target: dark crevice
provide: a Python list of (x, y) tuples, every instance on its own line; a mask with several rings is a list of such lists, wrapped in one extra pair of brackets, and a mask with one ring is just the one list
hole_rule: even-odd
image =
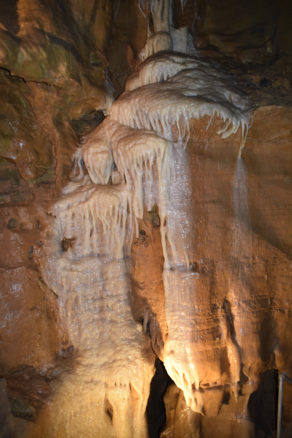
[(155, 362), (156, 371), (150, 385), (150, 393), (147, 405), (146, 411), (146, 415), (148, 427), (149, 438), (159, 438), (161, 432), (166, 420), (166, 416), (164, 403), (163, 398), (168, 386), (173, 383), (172, 379), (169, 377), (162, 361), (157, 358)]
[(248, 410), (250, 419), (254, 424), (255, 438), (268, 438), (274, 435), (276, 429), (277, 411), (278, 378), (278, 373), (276, 369), (270, 370), (261, 375), (258, 389), (251, 394), (248, 403)]
[(9, 78), (13, 79), (18, 80), (26, 84), (35, 84), (42, 85), (50, 87), (52, 87), (57, 90), (58, 90), (61, 88), (57, 85), (44, 80), (36, 80), (28, 79), (23, 76), (16, 74), (11, 70), (2, 66), (0, 66), (0, 72), (4, 72)]
[(227, 325), (229, 332), (231, 338), (234, 344), (237, 345), (236, 337), (235, 332), (234, 322), (234, 318), (232, 314), (230, 302), (225, 298), (223, 302), (223, 308), (225, 313)]
[(241, 349), (237, 341), (235, 328), (234, 325), (234, 319), (231, 308), (230, 302), (225, 298), (223, 302), (223, 308), (225, 313), (227, 329), (230, 337), (238, 352), (239, 358), (240, 356), (240, 381), (237, 383), (243, 384), (247, 382), (248, 381), (248, 377), (244, 374), (243, 370), (243, 366), (242, 355)]
[(96, 110), (89, 113), (84, 114), (78, 119), (72, 119), (70, 123), (72, 127), (80, 139), (85, 135), (89, 134), (92, 130), (96, 128), (105, 118), (103, 111), (99, 110)]
[(107, 398), (105, 400), (105, 410), (106, 414), (109, 416), (111, 423), (113, 419), (113, 408), (111, 404)]
[(265, 314), (262, 310), (263, 316), (260, 320), (259, 339), (260, 337), (260, 356), (264, 363), (274, 359), (273, 353), (275, 344), (274, 338), (276, 329), (275, 328), (275, 323), (272, 312), (271, 313), (270, 308)]

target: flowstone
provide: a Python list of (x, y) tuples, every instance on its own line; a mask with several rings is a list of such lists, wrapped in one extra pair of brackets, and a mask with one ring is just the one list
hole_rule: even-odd
[[(61, 383), (56, 384), (54, 396), (44, 414), (47, 424), (54, 424), (43, 436), (65, 438), (102, 436), (124, 438), (147, 436), (145, 412), (154, 365), (154, 357), (139, 324), (134, 321), (131, 311), (130, 257), (133, 238), (138, 235), (138, 220), (142, 218), (145, 209), (150, 210), (155, 203), (159, 209), (161, 240), (164, 258), (163, 280), (165, 295), (165, 309), (168, 334), (161, 356), (169, 375), (184, 394), (187, 405), (194, 411), (203, 412), (203, 402), (200, 394), (201, 382), (209, 379), (204, 370), (205, 351), (200, 350), (200, 337), (196, 330), (196, 313), (197, 285), (201, 275), (193, 270), (194, 251), (192, 232), (194, 217), (187, 150), (190, 120), (208, 116), (211, 122), (213, 117), (222, 118), (222, 128), (218, 134), (225, 138), (241, 129), (243, 142), (249, 121), (249, 106), (233, 79), (198, 58), (171, 52), (160, 52), (161, 47), (153, 45), (143, 53), (152, 56), (142, 63), (126, 84), (126, 90), (112, 106), (105, 120), (85, 140), (75, 168), (81, 168), (84, 161), (88, 176), (82, 170), (71, 184), (65, 187), (63, 196), (53, 207), (52, 213), (55, 218), (47, 234), (47, 244), (42, 264), (43, 275), (48, 285), (59, 297), (60, 311), (76, 353), (77, 360), (74, 371)], [(154, 21), (155, 38), (160, 38), (163, 31), (171, 42), (168, 14), (161, 16), (161, 2), (153, 1), (152, 6)], [(227, 384), (228, 377), (221, 375), (220, 365), (214, 361), (211, 385)], [(238, 359), (235, 343), (230, 338), (230, 347), (227, 352), (231, 364)], [(231, 382), (238, 382), (238, 366), (231, 366)], [(229, 337), (225, 328), (225, 340)], [(168, 1), (164, 9), (168, 11)]]

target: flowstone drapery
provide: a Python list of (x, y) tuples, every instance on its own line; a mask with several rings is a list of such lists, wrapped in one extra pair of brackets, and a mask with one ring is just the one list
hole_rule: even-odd
[[(192, 224), (195, 218), (192, 203), (192, 193), (187, 154), (190, 120), (208, 116), (212, 122), (213, 117), (222, 118), (222, 129), (218, 134), (225, 138), (241, 129), (243, 143), (249, 120), (248, 103), (231, 78), (199, 58), (178, 53), (161, 51), (161, 46), (149, 43), (143, 55), (151, 55), (128, 80), (125, 91), (110, 109), (106, 118), (84, 141), (81, 151), (76, 156), (75, 168), (80, 170), (63, 192), (63, 196), (52, 209), (53, 225), (47, 232), (47, 244), (42, 265), (44, 279), (59, 297), (60, 311), (76, 353), (77, 361), (73, 372), (62, 383), (57, 383), (53, 398), (44, 413), (50, 426), (44, 436), (49, 437), (73, 437), (114, 436), (122, 438), (147, 436), (145, 412), (153, 371), (154, 357), (139, 324), (134, 321), (131, 311), (130, 257), (132, 240), (138, 233), (138, 220), (143, 218), (144, 211), (157, 205), (160, 219), (161, 242), (164, 258), (163, 280), (165, 295), (165, 308), (168, 336), (160, 354), (169, 375), (184, 394), (187, 405), (195, 411), (202, 412), (204, 408), (200, 393), (201, 383), (207, 380), (211, 385), (236, 384), (240, 378), (240, 359), (237, 346), (222, 322), (218, 324), (217, 331), (222, 332), (230, 366), (229, 375), (222, 375), (219, 362), (213, 359), (212, 381), (205, 369), (206, 351), (200, 350), (200, 335), (196, 329), (196, 307), (197, 285), (200, 274), (193, 269), (194, 252)], [(163, 21), (156, 20), (157, 3), (153, 2), (155, 34), (150, 37), (160, 41), (161, 33), (171, 42), (171, 34)], [(82, 170), (84, 164), (87, 172)]]

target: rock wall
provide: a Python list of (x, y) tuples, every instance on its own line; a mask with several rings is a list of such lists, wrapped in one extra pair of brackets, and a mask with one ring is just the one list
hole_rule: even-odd
[[(188, 155), (192, 178), (192, 206), (195, 218), (192, 230), (195, 257), (191, 260), (192, 268), (198, 277), (195, 298), (191, 304), (194, 308), (193, 316), (199, 336), (194, 339), (194, 350), (200, 355), (202, 363), (201, 396), (203, 400), (206, 417), (195, 414), (186, 406), (182, 393), (170, 386), (165, 396), (166, 406), (170, 405), (167, 416), (169, 424), (162, 436), (242, 436), (252, 436), (252, 425), (249, 421), (248, 404), (251, 394), (257, 390), (262, 375), (274, 368), (289, 375), (291, 371), (291, 356), (288, 345), (291, 331), (290, 302), (289, 295), (285, 290), (289, 289), (291, 280), (289, 246), (282, 247), (289, 242), (286, 234), (291, 220), (289, 208), (284, 200), (287, 194), (286, 178), (282, 176), (279, 184), (271, 183), (271, 178), (279, 180), (277, 172), (280, 146), (271, 141), (273, 126), (266, 130), (266, 119), (271, 116), (276, 124), (291, 118), (291, 110), (281, 107), (262, 107), (254, 112), (242, 157), (246, 174), (242, 182), (246, 183), (245, 200), (241, 191), (241, 222), (236, 217), (236, 205), (238, 169), (236, 145), (239, 141), (233, 136), (229, 139), (221, 140), (216, 133), (216, 122), (206, 130), (206, 121), (192, 121), (191, 139), (188, 145)], [(146, 297), (163, 328), (165, 315), (157, 301), (157, 290), (153, 293), (153, 284), (158, 285), (162, 275), (161, 250), (155, 252), (155, 278), (146, 274), (150, 269), (153, 273), (153, 252), (157, 245), (157, 230), (152, 227), (148, 212), (141, 230), (146, 230), (134, 245), (134, 267), (133, 276), (137, 285), (137, 293)], [(283, 217), (275, 222), (271, 217), (274, 211), (273, 204), (283, 199)], [(284, 167), (290, 162), (289, 135), (281, 144), (287, 155)], [(238, 395), (230, 383), (230, 376), (238, 370)], [(264, 170), (272, 153), (275, 159), (267, 174)], [(163, 338), (167, 338), (170, 328), (166, 323), (166, 331), (162, 330)], [(162, 304), (166, 298), (161, 286), (160, 293)], [(286, 401), (287, 421), (291, 409)], [(181, 316), (181, 325), (184, 326), (185, 311)], [(271, 376), (271, 385), (276, 382)], [(272, 397), (272, 388), (267, 393)], [(259, 407), (257, 413), (261, 415)]]
[[(220, 8), (205, 2), (174, 2), (171, 33), (174, 47), (186, 33), (175, 29), (186, 25), (192, 32), (192, 40), (209, 56), (214, 56), (238, 75), (241, 89), (249, 96), (252, 111), (247, 138), (240, 155), (241, 137), (239, 130), (223, 140), (217, 132), (223, 127), (220, 117), (190, 117), (189, 137), (183, 157), (184, 173), (173, 181), (169, 207), (176, 220), (168, 225), (176, 244), (174, 249), (162, 239), (165, 213), (159, 199), (159, 169), (142, 177), (135, 167), (140, 156), (125, 161), (119, 151), (131, 143), (131, 132), (114, 133), (115, 167), (109, 159), (106, 147), (94, 156), (89, 145), (109, 141), (105, 132), (97, 142), (94, 128), (102, 122), (113, 101), (122, 91), (127, 77), (139, 62), (138, 55), (146, 43), (148, 2), (92, 2), (20, 1), (0, 4), (0, 89), (1, 97), (0, 136), (1, 286), (0, 413), (1, 433), (16, 437), (85, 436), (147, 436), (145, 412), (156, 355), (162, 360), (175, 384), (169, 385), (164, 397), (166, 421), (161, 437), (254, 436), (273, 430), (276, 386), (274, 368), (291, 376), (291, 208), (291, 91), (288, 35), (283, 1), (278, 21), (274, 23), (273, 1), (265, 9), (265, 25), (257, 32), (262, 6), (247, 3), (239, 21), (232, 20), (235, 4)], [(107, 208), (106, 193), (98, 210), (86, 210), (84, 197), (81, 217), (79, 200), (73, 205), (70, 232), (64, 231), (63, 204), (84, 177), (87, 182), (81, 198), (92, 183), (114, 185), (121, 182), (120, 172), (136, 192), (130, 196), (136, 219), (119, 226), (118, 231), (103, 218)], [(291, 423), (291, 394), (287, 384), (284, 394), (284, 425)], [(152, 64), (150, 77), (134, 74), (128, 82), (127, 89), (132, 91), (140, 80), (152, 81), (156, 69)], [(153, 21), (149, 31), (164, 32), (165, 44), (170, 42), (163, 21)], [(186, 126), (173, 118), (171, 136), (178, 139)], [(155, 137), (141, 138), (141, 146), (149, 150), (149, 161)], [(143, 127), (163, 135), (164, 125), (147, 124)], [(183, 272), (178, 276), (176, 269), (184, 264), (190, 274), (190, 286)], [(153, 161), (154, 167), (166, 144), (162, 139)], [(145, 204), (139, 205), (139, 195), (146, 187)], [(175, 74), (164, 68), (162, 81)], [(87, 254), (85, 239), (95, 242)], [(152, 38), (151, 51), (161, 49)], [(247, 64), (257, 56), (259, 67)], [(156, 111), (163, 111), (163, 95)], [(165, 275), (166, 252), (169, 257), (168, 271)], [(115, 202), (122, 203), (121, 195), (115, 194)], [(105, 265), (98, 262), (100, 256), (106, 256)], [(180, 298), (173, 309), (173, 295)], [(156, 110), (150, 102), (149, 111)]]

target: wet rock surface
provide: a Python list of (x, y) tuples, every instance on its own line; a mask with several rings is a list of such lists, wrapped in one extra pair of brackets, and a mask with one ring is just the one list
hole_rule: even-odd
[[(284, 0), (275, 22), (275, 2), (246, 2), (239, 21), (231, 17), (238, 14), (238, 2), (228, 0), (219, 11), (214, 2), (186, 2), (184, 12), (179, 1), (174, 4), (174, 26), (196, 27), (193, 37), (197, 49), (215, 65), (222, 66), (238, 78), (238, 86), (248, 95), (253, 107), (249, 130), (242, 156), (244, 166), (238, 174), (237, 154), (240, 141), (239, 133), (223, 141), (217, 134), (221, 120), (192, 120), (187, 152), (191, 190), (190, 215), (192, 222), (189, 244), (194, 247), (190, 266), (197, 283), (195, 302), (190, 302), (197, 331), (193, 344), (201, 374), (200, 387), (204, 416), (191, 410), (181, 390), (174, 385), (169, 386), (164, 396), (166, 421), (161, 437), (253, 436), (254, 400), (263, 397), (257, 393), (263, 375), (274, 369), (292, 375), (291, 339), (292, 328), (291, 307), (291, 216), (292, 132), (291, 51), (287, 21), (290, 6)], [(84, 415), (95, 399), (83, 391), (82, 395), (70, 380), (78, 368), (78, 351), (60, 314), (60, 298), (44, 277), (42, 269), (47, 232), (54, 219), (51, 208), (72, 176), (73, 159), (90, 133), (103, 121), (113, 98), (122, 92), (126, 78), (138, 63), (138, 54), (146, 41), (147, 23), (136, 2), (94, 1), (47, 2), (18, 0), (14, 2), (0, 2), (0, 29), (0, 273), (1, 277), (0, 314), (0, 422), (4, 436), (41, 437), (48, 426), (47, 413), (54, 419), (54, 412), (47, 410), (48, 401), (59, 395), (58, 406), (72, 411), (66, 396), (88, 400), (81, 409)], [(156, 204), (139, 219), (139, 231), (131, 246), (131, 265), (128, 271), (129, 309), (145, 361), (149, 384), (144, 393), (149, 391), (154, 356), (151, 350), (163, 361), (166, 357), (164, 348), (171, 329), (167, 319), (163, 278), (163, 250), (160, 237), (161, 213)], [(124, 411), (118, 407), (118, 391), (116, 386), (108, 389), (106, 401), (102, 396), (98, 402), (104, 407), (103, 430), (119, 430), (116, 411), (122, 416), (132, 415), (134, 407), (139, 406), (136, 388), (123, 389), (127, 399)], [(70, 258), (76, 244), (76, 236), (65, 236), (57, 249)], [(291, 419), (291, 394), (287, 385), (284, 400), (284, 424), (287, 429)], [(257, 435), (272, 433), (273, 426), (264, 421), (255, 425)], [(243, 229), (236, 219), (236, 192), (245, 203), (238, 207), (244, 218)], [(86, 372), (82, 371), (76, 381), (87, 389)], [(235, 190), (237, 176), (245, 186), (244, 192)], [(260, 415), (273, 417), (270, 404)], [(76, 431), (86, 437), (86, 428)], [(81, 162), (82, 172), (89, 172)], [(90, 379), (96, 378), (93, 367)], [(155, 423), (153, 435), (158, 436)], [(104, 394), (97, 385), (97, 393)]]

